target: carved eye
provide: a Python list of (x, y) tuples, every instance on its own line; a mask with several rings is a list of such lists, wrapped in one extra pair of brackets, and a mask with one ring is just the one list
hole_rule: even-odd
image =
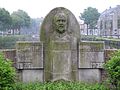
[(62, 20), (57, 20), (57, 22), (60, 22)]
[(65, 20), (62, 20), (62, 22), (65, 22)]
[(59, 22), (63, 23), (67, 21), (63, 19), (58, 19), (57, 22), (61, 23)]

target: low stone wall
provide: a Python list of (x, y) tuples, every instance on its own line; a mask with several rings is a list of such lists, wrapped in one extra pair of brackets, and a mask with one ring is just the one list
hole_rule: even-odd
[[(18, 42), (16, 46), (18, 47), (16, 49), (12, 49), (0, 50), (1, 51), (4, 53), (5, 57), (13, 61), (13, 65), (16, 69), (19, 80), (23, 81), (24, 82), (35, 81), (36, 79), (42, 82), (44, 82), (44, 60), (43, 53), (44, 55), (43, 44), (40, 42)], [(85, 81), (91, 82), (95, 81), (98, 82), (106, 80), (107, 76), (106, 71), (100, 66), (104, 63), (102, 62), (107, 62), (110, 58), (111, 54), (115, 52), (118, 49), (104, 49), (104, 45), (103, 42), (89, 41), (83, 41), (79, 43), (79, 52), (78, 69), (79, 81)]]
[(108, 49), (120, 49), (120, 40), (118, 39), (113, 38), (109, 39), (110, 38), (104, 38), (100, 37), (100, 38), (95, 36), (87, 35), (82, 35), (81, 38), (81, 40), (86, 41), (104, 41), (105, 43), (105, 48)]

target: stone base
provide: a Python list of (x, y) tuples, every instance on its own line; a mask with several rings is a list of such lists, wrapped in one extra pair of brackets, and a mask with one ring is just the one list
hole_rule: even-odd
[(36, 81), (43, 82), (43, 70), (22, 70), (22, 81), (25, 82), (32, 82)]
[(93, 83), (102, 81), (101, 80), (101, 73), (99, 69), (79, 69), (79, 81), (86, 82), (88, 82)]

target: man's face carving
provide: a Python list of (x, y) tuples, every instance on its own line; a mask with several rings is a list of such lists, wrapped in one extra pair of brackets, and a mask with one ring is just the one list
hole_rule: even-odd
[(63, 13), (58, 13), (60, 14), (56, 14), (54, 18), (55, 28), (56, 31), (61, 34), (65, 32), (67, 28), (67, 16)]

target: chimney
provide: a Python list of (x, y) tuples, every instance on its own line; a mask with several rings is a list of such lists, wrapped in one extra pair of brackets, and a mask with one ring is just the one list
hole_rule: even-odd
[(120, 8), (120, 5), (118, 5), (116, 6)]

